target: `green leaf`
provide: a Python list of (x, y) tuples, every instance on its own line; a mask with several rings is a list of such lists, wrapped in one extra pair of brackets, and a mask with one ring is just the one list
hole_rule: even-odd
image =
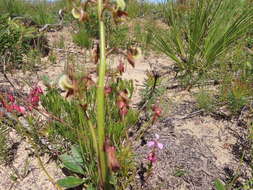
[(216, 190), (226, 190), (225, 186), (222, 184), (220, 180), (216, 179), (214, 183)]
[(58, 180), (57, 183), (59, 185), (62, 187), (67, 188), (71, 188), (76, 187), (84, 183), (86, 181), (83, 179), (72, 176), (68, 176), (70, 177), (67, 177), (63, 179)]
[(123, 0), (116, 0), (118, 9), (124, 10), (126, 6), (125, 1)]
[(80, 147), (75, 145), (74, 144), (71, 148), (71, 156), (74, 158), (75, 162), (82, 163), (83, 163), (83, 160)]
[(81, 167), (83, 163), (84, 162), (79, 162), (76, 160), (75, 159), (73, 156), (65, 154), (64, 154), (60, 156), (60, 159), (63, 163), (64, 167), (65, 167), (71, 171), (74, 172), (81, 174), (84, 174), (85, 173), (82, 167)]
[(90, 184), (86, 190), (95, 190), (95, 188), (91, 185)]

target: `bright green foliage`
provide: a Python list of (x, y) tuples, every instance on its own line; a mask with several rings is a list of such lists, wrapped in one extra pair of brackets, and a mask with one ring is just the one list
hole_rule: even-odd
[(164, 34), (158, 33), (154, 33), (154, 41), (153, 45), (158, 49), (166, 54), (175, 61), (179, 69), (181, 77), (187, 77), (189, 81), (187, 82), (190, 84), (194, 83), (199, 80), (205, 75), (215, 69), (219, 68), (220, 64), (218, 60), (220, 57), (226, 55), (241, 37), (245, 36), (248, 31), (252, 28), (253, 10), (243, 10), (243, 4), (241, 1), (227, 0), (201, 0), (199, 1), (193, 0), (188, 2), (185, 9), (181, 11), (174, 3), (170, 3), (164, 4), (164, 11), (166, 14), (167, 23), (169, 23), (170, 27)]
[(252, 67), (253, 61), (253, 56), (244, 51), (244, 47), (242, 48), (238, 49), (232, 54), (232, 58), (228, 61), (227, 60), (228, 64), (223, 66), (219, 74), (218, 80), (222, 81), (220, 88), (220, 95), (221, 101), (226, 102), (229, 108), (233, 114), (238, 114), (245, 105), (249, 105), (252, 100), (252, 96), (253, 90), (252, 86), (253, 78), (253, 71)]
[(31, 29), (27, 29), (20, 25), (9, 19), (8, 15), (0, 15), (0, 55), (1, 61), (2, 63), (6, 63), (6, 68), (11, 67), (20, 67), (20, 63), (22, 63), (22, 57), (24, 53), (26, 53), (29, 48), (29, 45), (25, 43), (25, 40), (29, 38), (32, 31)]
[(16, 16), (20, 16), (24, 15), (27, 10), (27, 9), (29, 6), (30, 5), (22, 0), (0, 0), (0, 12), (6, 14), (8, 14), (13, 17)]
[(128, 12), (129, 17), (133, 19), (134, 18), (143, 17), (141, 18), (148, 17), (156, 17), (155, 13), (156, 14), (159, 13), (160, 9), (160, 5), (158, 4), (151, 3), (147, 1), (146, 1), (128, 0), (127, 5), (126, 11)]
[[(40, 25), (50, 24), (54, 24), (58, 22), (58, 11), (63, 8), (68, 6), (64, 4), (66, 0), (58, 0), (54, 2), (45, 0), (33, 1), (30, 2), (25, 0), (0, 0), (0, 12), (8, 15), (13, 18), (16, 17), (20, 17), (25, 18), (32, 19), (35, 24)], [(66, 14), (66, 19), (70, 21), (69, 14)]]
[(216, 190), (226, 190), (225, 184), (224, 186), (220, 181), (221, 180), (217, 180), (214, 182)]
[[(90, 184), (97, 186), (96, 181), (97, 183), (98, 174), (96, 168), (97, 167), (96, 152), (93, 147), (94, 147), (91, 133), (89, 129), (90, 122), (94, 128), (96, 121), (96, 117), (94, 110), (96, 105), (95, 101), (96, 89), (94, 86), (87, 88), (87, 86), (83, 86), (84, 83), (79, 83), (80, 85), (78, 89), (81, 90), (71, 100), (67, 100), (55, 89), (50, 89), (42, 98), (42, 105), (49, 113), (55, 116), (58, 120), (54, 120), (48, 121), (48, 129), (49, 139), (57, 139), (62, 138), (74, 145), (71, 149), (71, 152), (63, 154), (60, 158), (64, 167), (73, 172), (87, 177), (86, 181)], [(133, 86), (132, 81), (116, 80), (112, 80), (108, 85), (112, 88), (112, 92), (105, 97), (105, 103), (106, 117), (105, 124), (107, 132), (107, 137), (110, 138), (113, 143), (119, 151), (119, 158), (121, 166), (122, 178), (125, 178), (126, 173), (130, 172), (129, 167), (133, 171), (131, 164), (126, 164), (126, 162), (131, 162), (122, 155), (131, 154), (130, 149), (127, 149), (122, 146), (122, 141), (126, 136), (127, 129), (136, 123), (138, 115), (134, 110), (130, 109), (123, 122), (121, 119), (117, 105), (117, 101), (118, 92), (125, 89), (129, 92), (129, 97), (131, 97), (133, 90)], [(79, 105), (87, 105), (86, 111)], [(119, 178), (115, 183), (122, 183)], [(81, 82), (81, 75), (79, 80)]]
[(43, 2), (41, 2), (34, 6), (31, 13), (30, 12), (33, 21), (37, 24), (42, 26), (46, 24), (53, 24), (57, 22), (57, 10), (54, 10), (54, 8), (51, 4), (51, 6), (45, 1)]
[(68, 188), (73, 188), (79, 186), (85, 182), (86, 181), (82, 179), (77, 177), (71, 176), (69, 176), (65, 178), (57, 181), (57, 184), (61, 186), (61, 187)]
[[(39, 33), (36, 28), (31, 27), (27, 27), (23, 24), (22, 20), (9, 18), (9, 15), (1, 15), (0, 18), (0, 61), (5, 64), (6, 70), (9, 70), (15, 68), (23, 68), (22, 62), (24, 63), (25, 54), (27, 55), (26, 58), (28, 64), (33, 58), (33, 61), (36, 59), (35, 55), (41, 53), (45, 55), (47, 54), (49, 50), (47, 46), (47, 41), (43, 35), (43, 34)], [(31, 62), (33, 64), (36, 62)]]
[(84, 159), (82, 157), (81, 151), (79, 147), (75, 146), (72, 146), (71, 149), (71, 153), (69, 156), (68, 154), (64, 154), (60, 156), (60, 160), (62, 161), (64, 167), (68, 169), (73, 172), (80, 174), (85, 174), (85, 172), (83, 168), (84, 164)]
[(90, 37), (95, 38), (97, 39), (99, 36), (98, 20), (98, 16), (96, 12), (94, 10), (90, 10), (88, 11), (89, 13), (89, 20), (83, 23), (79, 24), (80, 31), (81, 30), (85, 30), (88, 34)]

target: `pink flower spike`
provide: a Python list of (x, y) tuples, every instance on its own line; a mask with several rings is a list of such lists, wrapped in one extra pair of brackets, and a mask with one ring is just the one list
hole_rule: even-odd
[(36, 95), (36, 96), (31, 97), (31, 103), (33, 106), (37, 106), (40, 100), (39, 96)]
[(150, 147), (154, 146), (155, 144), (155, 142), (153, 141), (149, 141), (148, 143), (147, 141), (147, 146)]
[(159, 149), (163, 149), (163, 144), (158, 142), (157, 141), (157, 146)]
[(158, 140), (160, 137), (158, 134), (155, 134), (156, 139)]
[(18, 106), (20, 105), (13, 104), (12, 107), (13, 110), (15, 110), (20, 113), (24, 114), (25, 112), (25, 108), (22, 106)]
[(8, 95), (8, 100), (13, 103), (15, 102), (15, 99), (13, 95), (11, 94)]
[(36, 87), (36, 92), (39, 94), (43, 94), (43, 91), (41, 87), (39, 86)]

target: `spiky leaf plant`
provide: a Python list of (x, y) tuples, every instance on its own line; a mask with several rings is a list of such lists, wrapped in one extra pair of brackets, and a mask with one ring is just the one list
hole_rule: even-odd
[(227, 54), (230, 50), (236, 46), (236, 42), (244, 36), (253, 27), (253, 12), (252, 8), (245, 9), (244, 2), (242, 1), (226, 0), (191, 0), (186, 2), (183, 6), (173, 2), (164, 4), (164, 8), (165, 16), (170, 28), (165, 32), (154, 32), (154, 39), (153, 44), (156, 48), (170, 57), (176, 64), (181, 75), (180, 76), (187, 79), (187, 84), (193, 84), (199, 80), (213, 69), (215, 68), (219, 68), (220, 63), (219, 58)]

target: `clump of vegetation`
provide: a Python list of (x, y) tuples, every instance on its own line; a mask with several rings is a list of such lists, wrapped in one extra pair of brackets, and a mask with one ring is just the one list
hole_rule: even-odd
[(36, 49), (42, 52), (42, 54), (47, 55), (49, 50), (48, 51), (47, 42), (43, 36), (43, 35), (38, 32), (35, 28), (31, 27), (27, 27), (20, 21), (15, 19), (11, 19), (8, 15), (0, 15), (0, 49), (1, 47), (0, 54), (1, 62), (4, 64), (0, 65), (6, 70), (10, 70), (16, 68), (21, 68), (24, 61), (24, 55), (28, 53), (31, 50)]
[(0, 9), (1, 13), (6, 14), (7, 14), (12, 17), (19, 16), (21, 16), (25, 14), (27, 10), (27, 9), (29, 6), (29, 4), (24, 1), (14, 0), (0, 0)]
[(197, 94), (196, 92), (195, 96), (198, 108), (200, 109), (204, 109), (205, 111), (210, 112), (214, 111), (216, 106), (216, 101), (214, 97), (213, 93), (206, 89), (201, 89)]
[[(37, 158), (40, 162), (39, 152), (47, 151), (55, 159), (59, 159), (62, 168), (68, 171), (68, 175), (56, 182), (49, 177), (51, 182), (56, 185), (58, 189), (78, 187), (88, 189), (127, 189), (135, 179), (137, 170), (134, 160), (132, 145), (128, 135), (130, 128), (140, 122), (139, 118), (141, 111), (145, 110), (146, 125), (141, 127), (136, 135), (137, 139), (145, 132), (146, 128), (158, 120), (164, 111), (157, 105), (163, 103), (163, 96), (166, 91), (165, 76), (155, 71), (148, 72), (141, 92), (142, 98), (137, 111), (131, 107), (131, 103), (134, 87), (132, 80), (125, 80), (122, 76), (128, 63), (135, 68), (136, 59), (141, 52), (140, 47), (146, 50), (150, 48), (164, 53), (174, 61), (175, 65), (173, 69), (176, 73), (175, 79), (179, 79), (181, 83), (172, 88), (184, 87), (190, 91), (194, 86), (199, 89), (194, 95), (197, 108), (209, 113), (215, 113), (221, 105), (229, 109), (234, 117), (238, 118), (247, 107), (252, 114), (253, 74), (253, 47), (252, 43), (253, 11), (249, 6), (250, 1), (219, 0), (207, 0), (171, 1), (164, 3), (156, 4), (132, 0), (126, 5), (124, 0), (109, 1), (93, 0), (83, 1), (75, 0), (50, 3), (45, 1), (33, 3), (14, 0), (0, 0), (0, 11), (4, 13), (0, 18), (0, 58), (6, 71), (15, 68), (27, 69), (41, 62), (41, 57), (48, 54), (41, 47), (42, 34), (38, 33), (38, 29), (45, 25), (58, 23), (59, 19), (57, 15), (60, 8), (65, 12), (63, 24), (69, 23), (78, 32), (73, 32), (72, 37), (73, 42), (83, 48), (90, 49), (94, 40), (95, 44), (91, 52), (94, 63), (98, 68), (90, 72), (73, 63), (69, 63), (61, 77), (52, 84), (49, 78), (45, 79), (46, 91), (37, 86), (33, 87), (28, 97), (24, 96), (17, 100), (8, 95), (0, 96), (1, 106), (17, 120), (18, 127), (13, 127), (32, 144)], [(151, 149), (146, 157), (147, 171), (146, 180), (150, 177), (159, 152), (163, 146), (157, 133), (154, 139), (147, 142), (147, 146)], [(7, 151), (7, 127), (0, 126), (0, 162), (6, 159)], [(232, 189), (234, 181), (226, 185), (217, 180), (213, 183), (217, 190)], [(117, 54), (120, 58), (115, 69), (106, 63), (113, 54)], [(68, 51), (62, 35), (56, 47)], [(58, 59), (52, 52), (48, 58), (51, 63), (56, 64)], [(245, 190), (252, 188), (252, 178), (244, 186)], [(19, 121), (18, 116), (22, 116), (27, 121), (25, 125)], [(45, 146), (43, 136), (53, 147)], [(30, 24), (22, 22), (23, 18), (31, 20)], [(39, 146), (47, 149), (38, 150)], [(184, 175), (179, 170), (178, 176)], [(43, 121), (40, 119), (43, 112)], [(252, 138), (252, 133), (248, 138)], [(157, 19), (160, 23), (156, 24)]]
[[(58, 22), (57, 13), (57, 9), (51, 5), (48, 5), (48, 2), (44, 1), (43, 3), (43, 1), (38, 3), (33, 7), (32, 11), (34, 12), (31, 14), (32, 19), (36, 24), (40, 25), (53, 24)], [(46, 10), (48, 11), (45, 11)]]
[[(126, 46), (115, 38), (109, 38), (108, 42), (104, 39), (108, 33), (106, 27), (109, 22), (114, 22), (113, 31), (114, 35), (122, 33), (121, 29), (116, 33), (116, 28), (124, 19), (128, 15), (125, 11), (125, 2), (121, 0), (116, 2), (104, 2), (100, 0), (96, 3), (89, 1), (82, 3), (78, 1), (73, 1), (71, 11), (74, 18), (78, 20), (79, 33), (73, 35), (76, 43), (86, 48), (90, 47), (90, 42), (91, 38), (98, 38), (100, 42), (93, 52), (92, 51), (95, 65), (99, 60), (98, 71), (98, 82), (88, 73), (77, 69), (74, 64), (68, 64), (65, 72), (60, 78), (58, 82), (61, 91), (48, 83), (45, 85), (49, 88), (43, 92), (39, 86), (34, 87), (29, 94), (28, 98), (22, 105), (17, 105), (15, 99), (6, 100), (4, 96), (1, 100), (6, 110), (13, 114), (21, 114), (29, 122), (30, 130), (20, 128), (20, 133), (26, 136), (33, 145), (38, 159), (40, 161), (37, 145), (41, 144), (40, 134), (50, 140), (64, 142), (66, 149), (57, 149), (60, 153), (59, 159), (61, 160), (62, 166), (69, 171), (70, 175), (63, 179), (57, 181), (58, 188), (62, 187), (69, 188), (80, 186), (92, 189), (107, 189), (117, 187), (117, 189), (126, 189), (133, 179), (135, 175), (128, 176), (134, 173), (136, 169), (132, 159), (133, 155), (131, 148), (131, 143), (128, 139), (128, 130), (130, 126), (135, 125), (138, 119), (139, 113), (130, 107), (130, 102), (134, 89), (132, 80), (123, 80), (122, 75), (125, 71), (125, 66), (128, 62), (134, 68), (136, 59), (140, 56), (140, 48), (132, 46), (130, 43)], [(36, 127), (39, 116), (29, 113), (39, 109), (39, 101), (48, 115), (53, 117), (44, 122), (45, 126), (38, 128)], [(115, 52), (120, 53), (122, 58), (116, 69), (107, 69), (105, 60)], [(156, 112), (152, 118), (153, 123), (160, 117), (161, 111), (158, 107), (154, 107), (153, 111)], [(106, 44), (110, 44), (111, 39), (114, 41), (113, 48), (106, 51)], [(30, 58), (35, 59), (35, 52), (30, 52)], [(126, 53), (120, 48), (127, 48)], [(65, 96), (62, 96), (62, 91), (66, 92)]]
[(231, 0), (213, 0), (207, 1), (202, 0), (198, 1), (189, 1), (185, 2), (185, 7), (183, 11), (179, 11), (180, 6), (175, 3), (170, 3), (164, 4), (164, 10), (170, 29), (169, 29), (163, 33), (154, 33), (154, 41), (153, 45), (174, 60), (179, 70), (181, 78), (186, 78), (186, 86), (192, 85), (208, 76), (213, 72), (220, 68), (222, 64), (219, 58), (228, 54), (235, 48), (239, 39), (246, 36), (246, 35), (252, 27), (252, 22), (253, 14), (252, 10), (247, 10), (243, 8), (244, 4), (245, 3)]
[(6, 161), (8, 148), (7, 143), (7, 138), (8, 128), (3, 125), (1, 120), (0, 122), (1, 126), (0, 131), (0, 164), (4, 163), (5, 159)]
[(87, 32), (86, 30), (81, 30), (79, 31), (75, 34), (73, 34), (73, 42), (79, 46), (83, 48), (90, 48), (91, 46), (91, 38)]
[[(0, 50), (1, 62), (7, 67), (18, 66), (22, 63), (22, 56), (27, 50), (28, 49), (27, 44), (23, 43), (24, 42), (22, 37), (24, 36), (25, 38), (26, 31), (22, 31), (22, 29), (11, 20), (8, 19), (10, 18), (6, 15), (1, 15), (0, 20)], [(29, 31), (26, 32), (29, 33)]]

